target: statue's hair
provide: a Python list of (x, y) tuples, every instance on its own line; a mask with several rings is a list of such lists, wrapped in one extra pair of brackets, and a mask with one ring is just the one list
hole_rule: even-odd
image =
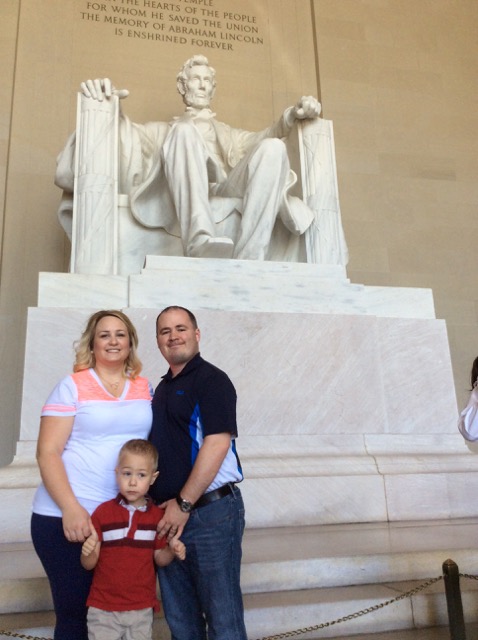
[(128, 453), (148, 457), (152, 463), (154, 471), (157, 471), (158, 461), (158, 453), (156, 448), (150, 441), (142, 439), (131, 439), (123, 444), (118, 455), (118, 463), (119, 463), (123, 454)]
[(212, 74), (213, 87), (216, 88), (216, 72), (214, 68), (210, 65), (207, 57), (201, 54), (197, 54), (188, 59), (183, 65), (176, 77), (178, 90), (181, 95), (185, 95), (185, 86), (188, 79), (187, 71), (195, 66), (208, 66)]
[(181, 310), (187, 313), (192, 324), (194, 329), (198, 329), (198, 325), (197, 320), (194, 314), (188, 309), (182, 306), (176, 305), (172, 305), (163, 309), (158, 315), (156, 319), (156, 335), (157, 333), (157, 328), (159, 319), (163, 314), (172, 310)]
[(93, 314), (87, 321), (86, 327), (79, 340), (74, 344), (76, 356), (73, 371), (77, 372), (96, 366), (96, 360), (93, 351), (94, 340), (97, 326), (101, 319), (112, 316), (115, 317), (124, 323), (128, 332), (130, 351), (127, 358), (124, 363), (124, 373), (132, 379), (136, 378), (142, 370), (142, 363), (137, 355), (138, 339), (136, 330), (130, 319), (123, 312), (116, 310), (102, 310)]

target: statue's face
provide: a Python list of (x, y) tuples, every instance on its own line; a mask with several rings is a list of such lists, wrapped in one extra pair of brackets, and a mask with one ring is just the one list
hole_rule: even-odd
[(186, 105), (200, 109), (209, 107), (215, 89), (214, 84), (214, 78), (210, 68), (204, 65), (195, 65), (187, 70), (187, 79), (185, 83), (185, 93), (183, 98)]

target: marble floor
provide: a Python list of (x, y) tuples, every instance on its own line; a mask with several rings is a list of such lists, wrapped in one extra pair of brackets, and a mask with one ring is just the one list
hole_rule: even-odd
[[(35, 613), (27, 613), (5, 614), (0, 615), (0, 640), (6, 640), (12, 637), (27, 637), (31, 640), (49, 640), (52, 636), (52, 626), (54, 617), (52, 612), (39, 612)], [(346, 636), (348, 640), (447, 640), (451, 638), (449, 627), (435, 627), (427, 629), (403, 630), (382, 633)], [(478, 638), (478, 622), (466, 626), (466, 640), (472, 640)], [(155, 640), (166, 640), (168, 636), (162, 628), (159, 634), (155, 634)], [(327, 640), (344, 640), (344, 636), (336, 636)], [(12, 632), (18, 635), (3, 635), (3, 631)], [(321, 640), (321, 636), (317, 635), (313, 640)]]

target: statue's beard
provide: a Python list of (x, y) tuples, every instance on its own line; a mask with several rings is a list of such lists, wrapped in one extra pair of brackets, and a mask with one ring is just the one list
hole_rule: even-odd
[(212, 96), (197, 96), (195, 92), (190, 91), (186, 91), (184, 98), (184, 103), (189, 107), (200, 109), (209, 108), (211, 99)]

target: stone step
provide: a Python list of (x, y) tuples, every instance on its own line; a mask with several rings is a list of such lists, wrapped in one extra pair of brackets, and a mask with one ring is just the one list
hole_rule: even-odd
[[(377, 523), (258, 529), (247, 529), (245, 535), (242, 574), (247, 626), (251, 640), (308, 627), (315, 629), (300, 636), (304, 639), (342, 637), (360, 633), (431, 627), (448, 624), (443, 579), (409, 598), (404, 598), (385, 606), (381, 605), (442, 574), (442, 563), (450, 557), (456, 562), (462, 574), (477, 574), (476, 543), (478, 532), (478, 519), (462, 519), (452, 521)], [(0, 613), (43, 611), (52, 608), (49, 588), (41, 566), (30, 543), (0, 544), (0, 560), (2, 568), (0, 583)], [(465, 617), (469, 624), (478, 620), (478, 581), (462, 577), (461, 584)], [(317, 625), (329, 623), (372, 607), (374, 611), (344, 622), (317, 629)], [(164, 622), (160, 617), (156, 622), (158, 639), (168, 637)]]
[[(298, 635), (305, 640), (320, 638), (348, 637), (358, 634), (371, 634), (380, 632), (433, 627), (448, 624), (448, 619), (443, 580), (415, 594), (395, 600), (425, 583), (420, 581), (302, 590), (260, 594), (249, 594), (245, 596), (246, 618), (247, 629), (251, 640), (262, 640), (270, 636), (287, 633), (289, 638)], [(464, 611), (468, 622), (476, 622), (478, 618), (477, 594), (478, 588), (476, 581), (471, 581), (461, 585)]]
[(442, 563), (449, 558), (455, 561), (462, 573), (478, 573), (476, 542), (478, 538), (478, 517), (451, 520), (415, 521), (388, 523), (366, 523), (254, 529), (246, 529), (243, 550), (242, 581), (244, 593), (249, 593), (395, 582), (426, 579), (442, 574)]

